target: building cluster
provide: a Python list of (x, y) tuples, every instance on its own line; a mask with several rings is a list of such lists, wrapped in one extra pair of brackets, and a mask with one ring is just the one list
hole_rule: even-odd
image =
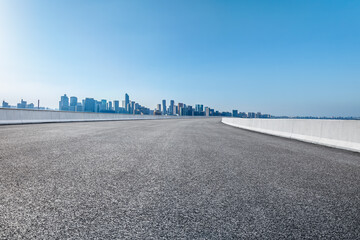
[(162, 104), (157, 104), (157, 106), (155, 110), (154, 111), (154, 115), (168, 115), (189, 116), (231, 116), (231, 112), (220, 112), (210, 108), (211, 107), (206, 107), (205, 108), (203, 104), (197, 104), (196, 103), (195, 108), (193, 106), (178, 102), (176, 105), (174, 100), (170, 100), (170, 104), (167, 108), (166, 100), (162, 100)]
[(238, 110), (233, 110), (232, 113), (232, 117), (247, 118), (271, 118), (271, 115), (269, 114), (263, 114), (260, 112), (254, 113), (256, 112), (247, 112), (249, 113), (243, 112), (238, 112)]
[(158, 104), (156, 108), (152, 110), (152, 109), (145, 107), (134, 101), (131, 101), (128, 94), (125, 94), (125, 97), (120, 106), (120, 100), (108, 101), (105, 98), (99, 101), (92, 98), (86, 98), (79, 102), (77, 97), (73, 96), (69, 98), (65, 93), (61, 98), (59, 102), (59, 110), (62, 111), (90, 112), (109, 113), (137, 114), (146, 115), (167, 115), (190, 116), (231, 116), (231, 112), (222, 112), (216, 111), (212, 109), (201, 104), (196, 104), (194, 109), (192, 106), (181, 103), (175, 104), (175, 100), (171, 100), (169, 105), (167, 108), (166, 100), (163, 100), (161, 104)]
[(128, 94), (125, 94), (125, 98), (120, 106), (120, 100), (108, 101), (105, 98), (99, 101), (92, 98), (86, 98), (79, 102), (77, 97), (73, 96), (69, 98), (65, 93), (59, 102), (59, 110), (62, 111), (88, 112), (111, 113), (117, 113), (136, 114), (149, 115), (151, 111), (147, 108), (134, 101), (131, 101)]
[[(181, 116), (222, 116), (246, 118), (270, 118), (271, 114), (265, 114), (250, 112), (247, 113), (243, 112), (238, 112), (238, 110), (234, 110), (231, 112), (220, 112), (213, 109), (202, 104), (195, 104), (195, 107), (180, 102), (176, 104), (174, 100), (170, 100), (169, 105), (167, 105), (167, 100), (163, 100), (159, 105), (158, 103), (155, 109), (151, 109), (141, 105), (135, 101), (131, 101), (128, 94), (125, 94), (124, 100), (122, 100), (121, 105), (119, 100), (110, 101), (103, 99), (99, 101), (92, 98), (86, 98), (80, 101), (74, 96), (69, 97), (65, 94), (60, 98), (59, 105), (59, 110), (62, 111), (85, 112), (106, 113), (136, 114), (145, 115), (158, 115)], [(10, 106), (7, 102), (3, 101), (2, 106), (4, 108), (36, 109), (44, 110), (49, 108), (40, 107), (40, 100), (36, 106), (32, 103), (28, 103), (21, 98), (21, 102), (14, 106)]]
[(40, 108), (40, 103), (39, 99), (36, 107), (34, 104), (35, 103), (28, 103), (22, 99), (21, 100), (19, 104), (18, 102), (16, 106), (11, 106), (8, 102), (4, 101), (2, 103), (2, 107), (5, 108), (11, 108), (28, 109), (32, 109), (45, 110), (49, 108), (41, 107)]

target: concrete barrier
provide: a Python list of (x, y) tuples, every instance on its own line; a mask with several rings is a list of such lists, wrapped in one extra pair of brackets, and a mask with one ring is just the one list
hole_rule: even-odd
[(360, 152), (360, 120), (335, 120), (301, 119), (254, 119), (232, 118), (222, 118), (222, 122), (228, 125), (262, 133), (299, 140), (312, 143), (324, 145), (337, 148)]
[(64, 122), (92, 121), (108, 121), (131, 120), (160, 119), (183, 118), (193, 118), (190, 116), (169, 116), (139, 115), (124, 114), (104, 113), (75, 112), (46, 110), (17, 109), (0, 108), (0, 125), (11, 124), (43, 123)]

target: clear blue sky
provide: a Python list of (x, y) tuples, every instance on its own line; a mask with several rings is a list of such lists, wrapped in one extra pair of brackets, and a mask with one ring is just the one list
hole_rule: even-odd
[(108, 1), (54, 0), (0, 0), (0, 100), (7, 100), (13, 105), (22, 98), (35, 103), (39, 97), (43, 106), (57, 107), (60, 96), (65, 93), (83, 98), (90, 97), (123, 100), (125, 92), (129, 93), (131, 99), (152, 108), (163, 99), (172, 99), (192, 105), (199, 103), (221, 110), (259, 111), (276, 115), (360, 116), (360, 0), (293, 1), (289, 0), (279, 1), (228, 1), (170, 0), (159, 1), (145, 0)]

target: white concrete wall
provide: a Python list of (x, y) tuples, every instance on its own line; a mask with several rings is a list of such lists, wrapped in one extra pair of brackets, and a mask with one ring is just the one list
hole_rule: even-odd
[(0, 108), (0, 125), (9, 124), (41, 123), (60, 122), (92, 121), (99, 121), (122, 120), (130, 120), (153, 119), (158, 119), (181, 118), (190, 118), (190, 116), (179, 117), (175, 116), (164, 116), (142, 115), (119, 114), (107, 113), (98, 113), (76, 112), (41, 110), (19, 109), (14, 109)]
[(232, 118), (222, 118), (222, 122), (229, 125), (249, 130), (268, 134), (278, 136), (324, 145), (353, 151), (360, 152), (360, 120), (329, 120), (307, 119), (254, 119)]

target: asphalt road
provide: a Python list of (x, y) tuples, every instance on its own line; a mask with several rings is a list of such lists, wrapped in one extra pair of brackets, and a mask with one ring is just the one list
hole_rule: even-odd
[(0, 239), (179, 239), (302, 239), (311, 238), (360, 239), (360, 154), (247, 131), (224, 125), (217, 119), (192, 119), (188, 120), (158, 120), (45, 124), (0, 126)]

